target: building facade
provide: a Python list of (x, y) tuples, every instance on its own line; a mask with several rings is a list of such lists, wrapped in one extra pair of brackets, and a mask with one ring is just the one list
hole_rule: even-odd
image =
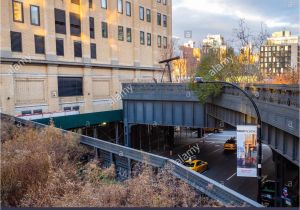
[(189, 79), (192, 78), (195, 74), (200, 63), (201, 55), (201, 53), (200, 48), (196, 48), (195, 45), (193, 45), (185, 44), (181, 46), (180, 49), (182, 55), (182, 59), (185, 60), (186, 71), (186, 75), (183, 75), (187, 78), (185, 79)]
[(226, 56), (227, 49), (227, 45), (225, 44), (224, 37), (218, 34), (216, 35), (207, 35), (207, 37), (203, 40), (202, 51), (203, 55), (206, 55), (210, 53), (214, 53), (218, 55), (221, 59), (222, 58)]
[(121, 109), (120, 95), (124, 94), (121, 89), (121, 82), (143, 82), (152, 81), (156, 77), (161, 76), (161, 67), (158, 63), (162, 52), (167, 49), (172, 36), (172, 0), (50, 0), (6, 0), (1, 2), (1, 34), (0, 111), (8, 114), (26, 116), (30, 118), (39, 118), (92, 113)]
[(268, 38), (265, 44), (261, 47), (260, 52), (260, 68), (262, 72), (266, 75), (279, 75), (284, 73), (284, 72), (289, 70), (298, 71), (300, 66), (299, 64), (300, 60), (299, 55), (299, 36), (292, 36), (290, 31), (282, 31), (278, 32), (272, 33), (272, 37)]

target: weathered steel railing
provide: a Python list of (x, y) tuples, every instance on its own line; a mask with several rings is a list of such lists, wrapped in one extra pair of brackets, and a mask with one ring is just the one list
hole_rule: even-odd
[[(83, 144), (94, 147), (99, 149), (110, 153), (115, 156), (127, 158), (129, 160), (133, 160), (145, 163), (151, 166), (160, 168), (167, 167), (173, 175), (184, 181), (204, 194), (211, 198), (216, 200), (220, 202), (226, 206), (241, 206), (264, 207), (256, 202), (222, 185), (211, 179), (193, 171), (187, 168), (173, 160), (162, 157), (152, 154), (140, 151), (130, 148), (119, 145), (114, 144), (97, 139), (77, 134), (75, 134), (80, 136), (81, 142)], [(1, 113), (0, 120), (9, 120), (17, 124), (24, 126), (30, 126), (38, 128), (42, 128), (46, 126), (45, 125), (9, 116)], [(69, 131), (58, 129), (64, 133), (68, 133)]]

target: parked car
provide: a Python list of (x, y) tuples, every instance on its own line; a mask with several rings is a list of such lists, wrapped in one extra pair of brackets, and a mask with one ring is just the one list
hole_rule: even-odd
[(232, 137), (226, 141), (224, 145), (224, 151), (236, 151), (237, 147), (236, 138), (234, 137)]

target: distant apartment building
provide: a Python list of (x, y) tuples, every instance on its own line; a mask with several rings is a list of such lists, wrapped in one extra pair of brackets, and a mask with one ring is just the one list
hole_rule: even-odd
[(213, 53), (217, 54), (221, 58), (225, 56), (226, 56), (227, 48), (227, 47), (225, 43), (224, 38), (220, 35), (207, 35), (207, 37), (203, 40), (202, 49), (202, 53), (205, 55), (210, 54), (208, 53)]
[(200, 48), (198, 48), (195, 46), (195, 42), (191, 41), (187, 43), (186, 43), (181, 46), (180, 45), (181, 56), (185, 61), (186, 74), (185, 77), (189, 78), (194, 76), (200, 62), (201, 55)]
[(300, 49), (299, 44), (299, 36), (292, 36), (291, 32), (287, 31), (282, 31), (278, 32), (272, 33), (272, 37), (268, 38), (266, 42), (260, 49), (260, 68), (263, 73), (267, 75), (278, 75), (283, 74), (287, 70), (299, 70), (300, 66), (300, 60), (299, 53)]
[(76, 115), (122, 109), (121, 102), (115, 99), (121, 92), (121, 83), (139, 81), (148, 82), (161, 73), (161, 67), (158, 63), (162, 51), (167, 49), (172, 36), (172, 0), (36, 0), (1, 0), (1, 46), (0, 111), (11, 115), (32, 116), (39, 119), (48, 116)]

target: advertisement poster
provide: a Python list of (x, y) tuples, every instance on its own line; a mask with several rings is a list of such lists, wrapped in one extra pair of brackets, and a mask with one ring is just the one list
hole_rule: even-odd
[(253, 126), (239, 125), (241, 126), (237, 126), (237, 176), (240, 177), (257, 177), (257, 149), (258, 151), (257, 144), (257, 126)]

